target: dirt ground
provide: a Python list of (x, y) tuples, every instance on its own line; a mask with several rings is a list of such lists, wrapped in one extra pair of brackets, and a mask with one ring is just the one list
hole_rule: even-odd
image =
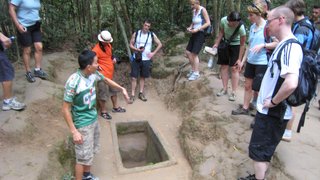
[[(127, 109), (127, 113), (111, 113), (114, 122), (126, 122), (140, 120), (147, 120), (153, 128), (157, 130), (175, 159), (176, 164), (162, 168), (134, 173), (122, 174), (118, 172), (111, 132), (111, 123), (99, 117), (101, 128), (101, 151), (96, 157), (91, 171), (103, 180), (150, 179), (186, 180), (191, 179), (235, 179), (240, 176), (245, 176), (247, 171), (253, 173), (251, 161), (247, 155), (247, 148), (251, 133), (249, 125), (253, 117), (247, 116), (231, 116), (231, 110), (237, 108), (243, 98), (243, 88), (239, 89), (235, 103), (228, 101), (226, 96), (218, 98), (214, 95), (222, 86), (215, 72), (206, 68), (206, 62), (201, 63), (201, 77), (198, 81), (192, 82), (187, 81), (185, 77), (188, 67), (182, 68), (181, 77), (175, 69), (187, 60), (182, 56), (171, 57), (156, 59), (160, 62), (154, 70), (154, 78), (147, 83), (147, 102), (143, 102), (138, 99), (131, 105), (126, 105), (119, 95), (119, 103)], [(16, 64), (16, 77), (14, 81), (14, 92), (17, 97), (27, 103), (27, 109), (21, 112), (10, 111), (6, 112), (0, 111), (0, 179), (4, 180), (21, 179), (61, 179), (61, 174), (70, 173), (62, 162), (61, 156), (53, 159), (55, 150), (68, 139), (69, 132), (60, 112), (63, 93), (63, 86), (67, 77), (74, 72), (77, 66), (76, 57), (69, 52), (57, 52), (44, 55), (44, 69), (49, 72), (51, 78), (48, 82), (37, 79), (36, 83), (30, 84), (25, 79), (22, 65)], [(272, 161), (272, 166), (268, 175), (268, 179), (301, 179), (314, 180), (319, 179), (320, 140), (317, 133), (320, 126), (319, 111), (315, 101), (307, 114), (306, 123), (300, 134), (294, 133), (292, 143), (281, 142)], [(126, 69), (119, 77), (123, 85), (129, 89), (128, 67), (122, 65)], [(299, 118), (302, 110), (300, 106), (298, 113)], [(164, 71), (171, 72), (167, 76)], [(297, 127), (298, 119), (293, 127)], [(202, 55), (202, 59), (208, 58)], [(108, 102), (108, 108), (112, 104)]]

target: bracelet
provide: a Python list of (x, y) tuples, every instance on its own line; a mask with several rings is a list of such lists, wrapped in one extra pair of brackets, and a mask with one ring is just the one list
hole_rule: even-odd
[(272, 99), (271, 98), (271, 104), (275, 106), (278, 104), (274, 103)]
[(264, 48), (266, 48), (266, 43), (264, 43)]

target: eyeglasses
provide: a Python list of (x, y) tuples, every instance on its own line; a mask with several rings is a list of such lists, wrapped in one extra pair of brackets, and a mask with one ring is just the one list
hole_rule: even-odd
[(278, 19), (281, 17), (276, 17), (274, 18), (273, 18), (269, 20), (267, 18), (266, 26), (270, 24), (273, 20)]
[(251, 6), (256, 9), (257, 9), (259, 13), (262, 13), (258, 7), (253, 3), (251, 3)]

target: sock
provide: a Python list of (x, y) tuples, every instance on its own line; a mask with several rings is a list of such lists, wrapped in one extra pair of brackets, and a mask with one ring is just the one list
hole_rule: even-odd
[(42, 68), (36, 68), (33, 70), (38, 71)]
[(194, 71), (195, 76), (196, 75), (199, 75), (199, 71)]
[(89, 172), (84, 172), (83, 175), (85, 177), (89, 176), (91, 173)]
[(285, 129), (284, 135), (285, 134), (289, 136), (292, 136), (292, 130)]
[(12, 98), (8, 98), (10, 99), (4, 99), (3, 102), (7, 104), (11, 102)]

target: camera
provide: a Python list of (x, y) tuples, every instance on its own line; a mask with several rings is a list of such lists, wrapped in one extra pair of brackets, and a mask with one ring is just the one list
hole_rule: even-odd
[(144, 49), (144, 46), (140, 46), (139, 49), (142, 50)]

